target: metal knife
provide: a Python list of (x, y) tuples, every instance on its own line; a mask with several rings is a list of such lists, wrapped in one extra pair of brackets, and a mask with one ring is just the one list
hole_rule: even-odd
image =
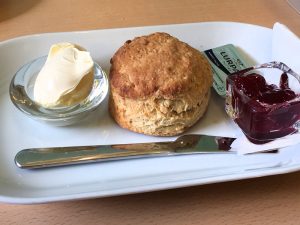
[(231, 147), (230, 146), (235, 139), (235, 138), (200, 135), (184, 135), (171, 142), (164, 142), (142, 143), (130, 144), (108, 145), (86, 146), (63, 147), (35, 148), (25, 149), (17, 153), (15, 157), (15, 162), (18, 167), (30, 169), (51, 167), (86, 163), (139, 158), (151, 157), (172, 156), (186, 154), (198, 154), (227, 153), (235, 153), (229, 151)]

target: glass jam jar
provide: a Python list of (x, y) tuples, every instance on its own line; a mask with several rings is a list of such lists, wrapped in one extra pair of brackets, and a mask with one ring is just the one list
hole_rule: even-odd
[[(225, 108), (227, 113), (236, 123), (242, 130), (248, 139), (255, 144), (262, 144), (287, 135), (297, 132), (300, 128), (300, 94), (289, 88), (288, 73), (294, 77), (300, 82), (300, 76), (293, 71), (287, 66), (280, 62), (271, 62), (249, 68), (233, 73), (227, 77), (226, 90), (226, 101)], [(282, 71), (280, 81), (278, 86), (274, 84), (268, 84), (263, 76), (259, 74), (259, 69), (278, 69)]]

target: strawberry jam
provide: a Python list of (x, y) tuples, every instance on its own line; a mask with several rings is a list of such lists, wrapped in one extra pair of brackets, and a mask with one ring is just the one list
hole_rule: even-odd
[[(297, 126), (300, 120), (300, 100), (299, 95), (289, 88), (288, 79), (288, 75), (284, 72), (281, 76), (279, 86), (272, 84), (267, 84), (265, 78), (255, 72), (249, 70), (241, 71), (231, 75), (227, 79), (227, 86), (226, 109), (227, 112), (234, 120), (243, 131), (250, 141), (257, 144), (261, 144), (298, 131)], [(244, 75), (246, 71), (248, 75)]]

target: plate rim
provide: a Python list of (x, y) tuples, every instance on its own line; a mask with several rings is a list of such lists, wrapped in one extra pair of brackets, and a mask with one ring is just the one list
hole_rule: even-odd
[(79, 34), (89, 32), (105, 31), (116, 30), (138, 29), (145, 28), (155, 28), (177, 26), (185, 26), (203, 24), (214, 24), (239, 25), (256, 27), (261, 29), (265, 29), (272, 30), (272, 28), (267, 27), (260, 25), (248, 23), (239, 22), (231, 21), (206, 21), (202, 22), (195, 22), (185, 23), (165, 24), (156, 25), (136, 26), (122, 27), (93, 29), (89, 30), (81, 30), (67, 31), (49, 32), (45, 32), (29, 34), (22, 35), (14, 37), (0, 41), (0, 48), (2, 44), (10, 44), (11, 42), (18, 41), (22, 39), (33, 38), (38, 38), (43, 36), (52, 35), (62, 35), (66, 34), (73, 33)]

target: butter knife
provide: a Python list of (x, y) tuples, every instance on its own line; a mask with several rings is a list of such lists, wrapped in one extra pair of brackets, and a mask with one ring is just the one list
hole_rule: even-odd
[(151, 157), (173, 156), (187, 154), (194, 154), (233, 153), (229, 151), (231, 147), (230, 146), (235, 139), (235, 138), (198, 135), (191, 134), (181, 136), (174, 141), (170, 142), (162, 142), (142, 143), (128, 144), (108, 145), (86, 146), (63, 147), (35, 148), (25, 149), (17, 153), (15, 157), (15, 164), (20, 168), (32, 169), (68, 165), (87, 163), (129, 159)]

